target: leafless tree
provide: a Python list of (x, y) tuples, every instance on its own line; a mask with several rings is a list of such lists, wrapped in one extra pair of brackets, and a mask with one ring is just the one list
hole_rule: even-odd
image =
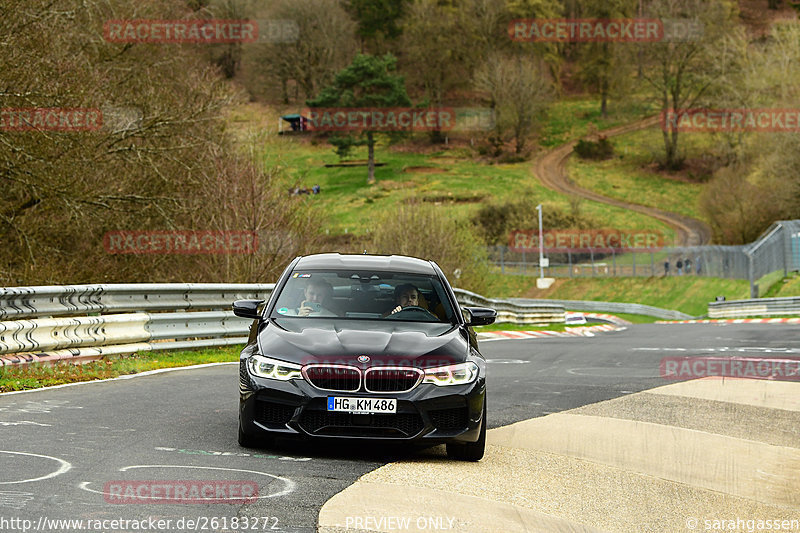
[[(7, 284), (126, 281), (224, 281), (227, 274), (241, 280), (259, 269), (219, 271), (197, 266), (216, 258), (172, 255), (111, 255), (103, 249), (103, 235), (110, 230), (217, 230), (218, 212), (225, 188), (210, 189), (208, 180), (211, 175), (222, 183), (235, 183), (237, 179), (249, 178), (253, 190), (263, 187), (263, 174), (255, 172), (246, 156), (236, 153), (225, 130), (221, 113), (237, 98), (207, 59), (204, 46), (108, 42), (103, 36), (103, 22), (113, 19), (175, 19), (187, 16), (184, 6), (164, 0), (143, 4), (114, 0), (96, 1), (6, 0), (0, 8), (0, 76), (5, 81), (0, 89), (0, 110), (23, 108), (84, 108), (102, 111), (103, 127), (86, 131), (56, 131), (41, 127), (23, 132), (0, 126), (0, 282)], [(282, 212), (298, 206), (266, 202), (276, 209), (270, 216), (284, 223), (293, 216)], [(248, 198), (240, 187), (235, 198), (244, 206)], [(256, 216), (244, 230), (263, 222)]]
[(280, 86), (284, 103), (289, 103), (290, 95), (288, 89), (290, 83), (296, 83), (302, 91), (304, 99), (312, 98), (320, 89), (331, 81), (336, 72), (348, 64), (357, 52), (356, 25), (338, 0), (279, 0), (258, 10), (258, 18), (276, 21), (285, 21), (297, 30), (297, 39), (278, 39), (274, 42), (264, 43), (247, 48), (245, 61), (268, 74), (271, 82)]
[[(645, 10), (646, 16), (663, 20), (678, 19), (696, 22), (698, 30), (680, 38), (644, 43), (639, 46), (644, 61), (643, 77), (650, 96), (662, 112), (686, 109), (714, 101), (736, 76), (742, 49), (742, 34), (736, 28), (737, 6), (729, 0), (658, 0), (650, 3)], [(676, 169), (683, 165), (679, 149), (679, 130), (675, 126), (663, 130), (665, 153), (665, 167)]]
[(500, 134), (510, 131), (515, 143), (515, 151), (518, 155), (523, 152), (528, 137), (533, 133), (538, 117), (552, 98), (554, 90), (547, 68), (543, 62), (527, 56), (492, 54), (477, 72), (475, 78), (477, 88), (486, 92), (490, 98), (490, 105), (495, 109), (497, 129)]

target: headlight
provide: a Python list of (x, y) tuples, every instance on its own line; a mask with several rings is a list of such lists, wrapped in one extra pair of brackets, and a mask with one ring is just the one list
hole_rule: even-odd
[(431, 383), (438, 386), (459, 385), (471, 383), (477, 378), (479, 371), (478, 365), (473, 362), (464, 363), (428, 369), (425, 370), (424, 383)]
[(286, 381), (301, 377), (301, 367), (302, 366), (273, 359), (259, 355), (252, 355), (248, 362), (250, 370), (254, 375), (266, 378)]

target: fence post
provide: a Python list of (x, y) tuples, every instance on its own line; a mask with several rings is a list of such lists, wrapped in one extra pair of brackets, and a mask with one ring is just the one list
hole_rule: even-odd
[(612, 249), (612, 266), (613, 274), (616, 278), (617, 273), (616, 266), (616, 256), (615, 251), (616, 250)]
[(745, 253), (748, 259), (748, 275), (750, 286), (750, 297), (754, 299), (758, 297), (758, 287), (755, 283), (754, 277), (753, 258), (752, 254), (748, 250)]
[(653, 250), (650, 251), (651, 259), (651, 277), (654, 277), (655, 275), (655, 271), (654, 254)]
[(634, 252), (632, 252), (632, 276), (635, 277), (636, 277), (636, 253)]
[(590, 253), (592, 269), (592, 277), (596, 277), (596, 271), (594, 259), (593, 249), (591, 247), (590, 249)]
[(568, 250), (568, 259), (569, 277), (572, 278), (573, 276), (573, 270), (571, 252), (572, 251)]
[(522, 255), (522, 273), (525, 274), (526, 272), (526, 255), (524, 250), (523, 248)]
[(791, 233), (783, 224), (779, 224), (781, 228), (781, 233), (783, 238), (781, 240), (782, 254), (782, 258), (784, 270), (784, 278), (788, 277), (788, 268), (787, 251), (789, 247), (787, 244), (791, 245)]
[(505, 247), (504, 245), (500, 245), (500, 252), (501, 272), (503, 274), (505, 274), (504, 263), (504, 253)]

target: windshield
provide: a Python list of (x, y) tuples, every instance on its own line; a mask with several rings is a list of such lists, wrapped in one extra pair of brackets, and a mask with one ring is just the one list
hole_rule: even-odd
[(454, 323), (454, 313), (441, 281), (435, 276), (396, 272), (354, 271), (311, 271), (297, 270), (292, 273), (280, 293), (272, 313), (271, 318), (287, 317), (310, 318), (323, 317), (349, 319), (395, 320), (425, 322)]

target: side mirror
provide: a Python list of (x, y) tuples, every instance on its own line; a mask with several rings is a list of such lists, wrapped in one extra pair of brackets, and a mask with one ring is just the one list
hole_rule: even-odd
[(261, 318), (261, 314), (259, 308), (264, 302), (264, 300), (238, 300), (233, 303), (233, 311), (235, 315), (244, 318), (257, 319)]
[(498, 313), (493, 309), (477, 307), (465, 307), (463, 310), (465, 320), (468, 326), (478, 326), (489, 325), (495, 322)]

